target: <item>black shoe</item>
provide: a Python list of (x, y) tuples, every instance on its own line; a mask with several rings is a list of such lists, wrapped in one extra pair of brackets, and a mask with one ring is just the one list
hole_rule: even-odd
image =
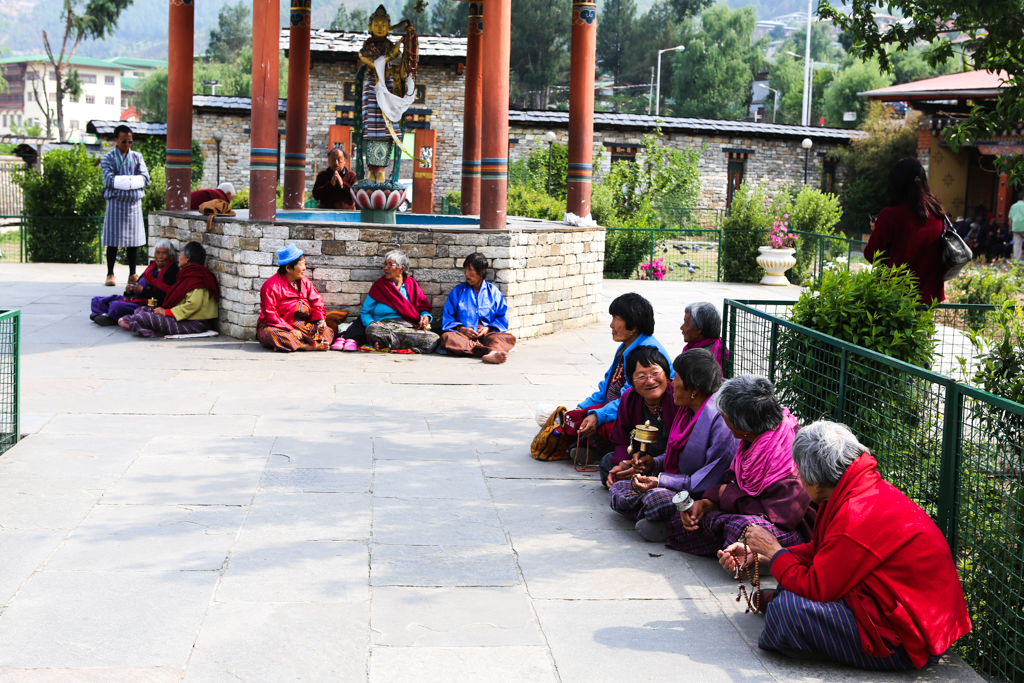
[(107, 315), (103, 314), (99, 314), (92, 319), (95, 323), (101, 326), (112, 326), (118, 323), (113, 319)]

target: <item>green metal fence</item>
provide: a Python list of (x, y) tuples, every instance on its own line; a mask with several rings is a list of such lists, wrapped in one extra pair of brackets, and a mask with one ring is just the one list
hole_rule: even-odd
[(17, 443), (20, 435), (20, 310), (0, 310), (0, 455)]
[[(764, 273), (756, 263), (759, 247), (767, 244), (767, 233), (763, 231), (742, 231), (692, 225), (643, 229), (606, 229), (604, 277), (610, 279), (637, 279), (675, 281), (726, 282), (758, 282)], [(808, 284), (830, 268), (846, 269), (861, 259), (865, 242), (840, 236), (794, 231), (798, 238), (794, 255), (798, 263), (788, 274), (793, 284)]]
[[(917, 367), (790, 322), (787, 315), (792, 302), (744, 302), (725, 299), (724, 313), (730, 357), (726, 365), (726, 377), (755, 372), (771, 378), (783, 403), (804, 423), (823, 418), (845, 422), (878, 460), (882, 474), (931, 514), (952, 547), (973, 624), (973, 631), (956, 643), (958, 651), (971, 666), (990, 679), (1024, 683), (1024, 485), (1024, 405), (1003, 399), (932, 370)], [(989, 311), (963, 306), (946, 306), (939, 314), (952, 324)], [(938, 331), (938, 359), (956, 352), (956, 341), (944, 335), (951, 329), (942, 324)]]
[[(103, 216), (61, 216), (55, 217), (16, 215), (0, 215), (0, 262), (22, 262), (35, 261), (73, 263), (100, 263), (102, 259), (102, 242)], [(144, 215), (144, 223), (149, 219)]]

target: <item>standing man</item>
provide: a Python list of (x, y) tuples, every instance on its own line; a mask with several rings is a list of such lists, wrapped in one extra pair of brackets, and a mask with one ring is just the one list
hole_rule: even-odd
[(1022, 258), (1022, 247), (1024, 247), (1024, 190), (1018, 194), (1018, 201), (1012, 205), (1009, 211), (1009, 220), (1012, 233), (1012, 257), (1014, 261), (1020, 261)]
[(313, 198), (318, 200), (319, 208), (351, 210), (355, 208), (350, 187), (357, 181), (356, 173), (348, 168), (348, 158), (343, 148), (337, 147), (330, 151), (328, 157), (328, 168), (318, 173), (315, 179), (312, 194)]
[(138, 280), (136, 273), (138, 247), (146, 243), (141, 204), (145, 189), (150, 183), (150, 176), (141, 153), (131, 151), (132, 141), (132, 131), (128, 126), (121, 124), (114, 129), (116, 148), (102, 157), (101, 162), (104, 189), (103, 196), (107, 201), (103, 232), (103, 244), (106, 248), (107, 272), (105, 286), (115, 286), (114, 267), (119, 246), (126, 248), (129, 271), (128, 284), (135, 284)]

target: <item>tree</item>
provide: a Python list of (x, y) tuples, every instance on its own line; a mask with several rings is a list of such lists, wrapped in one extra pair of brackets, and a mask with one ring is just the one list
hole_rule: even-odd
[(926, 53), (933, 48), (929, 46), (917, 45), (906, 51), (896, 51), (891, 56), (894, 80), (894, 84), (901, 84), (948, 74), (962, 71), (960, 61), (956, 58), (934, 65), (929, 64)]
[(167, 116), (168, 72), (166, 66), (156, 70), (137, 83), (137, 93), (134, 97), (134, 104), (140, 112), (142, 118), (149, 122), (166, 122)]
[(468, 27), (469, 7), (469, 2), (459, 2), (452, 0), (437, 0), (432, 8), (429, 27), (431, 33), (438, 34), (443, 36), (454, 35), (466, 35)]
[[(675, 10), (664, 1), (656, 1), (649, 10), (636, 19), (624, 57), (625, 64), (622, 76), (623, 82), (640, 84), (650, 82), (653, 72), (650, 70), (656, 66), (658, 50), (678, 46), (682, 41), (680, 25), (675, 20)], [(666, 53), (662, 60), (661, 91), (664, 105), (666, 99), (671, 99), (671, 86), (673, 72), (673, 62)], [(632, 89), (626, 92), (631, 94), (638, 100), (643, 99), (646, 112), (647, 92)]]
[(244, 0), (240, 0), (236, 5), (225, 4), (221, 9), (218, 16), (218, 27), (210, 30), (207, 54), (211, 61), (222, 63), (234, 62), (243, 47), (251, 46), (252, 32), (251, 10)]
[[(86, 38), (102, 39), (113, 34), (120, 14), (131, 4), (132, 0), (89, 0), (80, 12), (79, 5), (82, 0), (63, 0), (61, 19), (64, 23), (64, 31), (59, 52), (55, 53), (46, 30), (42, 31), (44, 49), (55, 74), (56, 122), (60, 141), (65, 143), (66, 137), (63, 119), (63, 103), (65, 95), (75, 99), (81, 96), (82, 86), (77, 70), (71, 67), (71, 62), (81, 41)], [(43, 107), (48, 131), (52, 128), (51, 116), (47, 107)]]
[[(969, 115), (957, 125), (947, 129), (946, 139), (955, 153), (962, 145), (993, 136), (998, 130), (1013, 129), (1024, 117), (1024, 62), (1019, 58), (1024, 50), (1024, 13), (1019, 0), (892, 0), (887, 5), (887, 11), (907, 18), (906, 23), (898, 22), (881, 31), (874, 19), (875, 4), (867, 0), (855, 0), (849, 9), (832, 7), (828, 0), (819, 0), (818, 13), (823, 18), (831, 19), (837, 27), (850, 34), (854, 41), (852, 51), (863, 59), (876, 59), (881, 71), (890, 72), (892, 65), (892, 54), (908, 50), (922, 42), (932, 44), (924, 57), (931, 66), (949, 62), (959, 50), (973, 69), (1006, 73), (1005, 87), (994, 105), (974, 107)], [(1000, 157), (996, 163), (1003, 171), (1019, 176), (1024, 174), (1024, 156)], [(956, 44), (945, 38), (957, 36), (966, 40)]]
[(745, 117), (752, 97), (751, 86), (754, 76), (762, 67), (765, 40), (751, 41), (756, 21), (753, 9), (748, 6), (735, 11), (722, 4), (703, 12), (699, 26), (691, 23), (684, 31), (682, 43), (685, 47), (684, 52), (672, 54), (671, 59), (675, 67), (672, 82), (672, 91), (676, 99), (675, 113), (680, 116), (738, 120)]
[[(854, 128), (863, 117), (868, 103), (856, 93), (888, 86), (892, 81), (892, 76), (880, 74), (877, 62), (867, 62), (856, 61), (838, 74), (825, 95), (823, 106), (827, 126)], [(844, 121), (844, 113), (853, 111), (858, 115), (856, 121)]]
[[(776, 122), (794, 125), (800, 125), (802, 118), (803, 106), (804, 72), (803, 60), (798, 60), (788, 55), (777, 55), (775, 63), (769, 68), (769, 85), (780, 93)], [(812, 83), (811, 123), (816, 122), (822, 113), (826, 91), (837, 73), (829, 68), (819, 68), (814, 71)], [(775, 96), (773, 92), (766, 104), (766, 111), (771, 111)]]
[(896, 117), (879, 102), (871, 102), (859, 128), (868, 135), (852, 140), (849, 147), (840, 152), (847, 180), (843, 196), (844, 212), (842, 229), (849, 235), (860, 235), (870, 231), (868, 216), (875, 214), (888, 204), (887, 180), (889, 171), (898, 160), (916, 154), (917, 138), (917, 116)]
[(401, 12), (401, 18), (409, 20), (418, 30), (422, 30), (428, 27), (430, 22), (430, 8), (427, 0), (406, 0)]
[[(824, 21), (811, 23), (811, 57), (814, 62), (839, 62), (844, 55), (842, 48), (834, 45), (830, 33), (829, 27)], [(783, 46), (782, 51), (789, 51), (801, 55), (805, 55), (806, 48), (807, 30), (806, 23), (802, 23), (800, 28), (793, 32)]]
[(675, 19), (679, 22), (696, 15), (708, 7), (711, 6), (714, 0), (667, 0), (668, 4), (671, 8), (674, 14)]
[[(569, 57), (567, 47), (570, 34), (570, 4), (561, 0), (512, 0), (511, 52), (510, 59), (511, 72), (516, 76), (516, 87), (519, 93), (527, 95), (532, 107), (538, 109), (547, 109), (549, 101), (550, 87), (564, 78), (567, 71)], [(486, 27), (486, 9), (484, 18)]]
[(603, 71), (613, 76), (615, 85), (620, 85), (625, 65), (625, 58), (630, 41), (633, 37), (634, 24), (636, 17), (636, 0), (607, 0), (603, 5), (597, 28), (597, 61)]
[(347, 9), (344, 3), (338, 9), (335, 17), (330, 26), (330, 30), (337, 30), (361, 32), (367, 30), (368, 20), (368, 11), (357, 8)]

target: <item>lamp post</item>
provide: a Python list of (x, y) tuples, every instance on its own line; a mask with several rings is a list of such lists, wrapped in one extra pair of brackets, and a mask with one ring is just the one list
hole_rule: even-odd
[(807, 185), (808, 171), (809, 152), (813, 145), (813, 141), (809, 138), (805, 138), (801, 143), (801, 145), (805, 151), (804, 185)]
[(774, 93), (773, 102), (773, 125), (776, 121), (777, 107), (778, 100), (781, 95), (779, 91), (773, 88), (767, 87), (770, 92)]
[(681, 45), (676, 47), (659, 50), (658, 54), (657, 77), (657, 81), (655, 101), (655, 115), (660, 114), (660, 86), (661, 64), (661, 57), (664, 52), (673, 51), (682, 52), (686, 47)]
[(216, 94), (215, 92), (216, 88), (219, 84), (218, 80), (205, 80), (201, 82), (203, 86), (211, 87), (211, 96), (215, 96)]
[(556, 141), (557, 137), (556, 133), (552, 131), (547, 131), (544, 135), (544, 140), (548, 143), (549, 147), (548, 172), (547, 185), (547, 194), (551, 197), (551, 183), (552, 163), (553, 143)]
[(217, 185), (221, 185), (220, 178), (220, 167), (221, 145), (223, 138), (223, 133), (220, 131), (215, 131), (212, 136), (216, 144), (217, 152)]

